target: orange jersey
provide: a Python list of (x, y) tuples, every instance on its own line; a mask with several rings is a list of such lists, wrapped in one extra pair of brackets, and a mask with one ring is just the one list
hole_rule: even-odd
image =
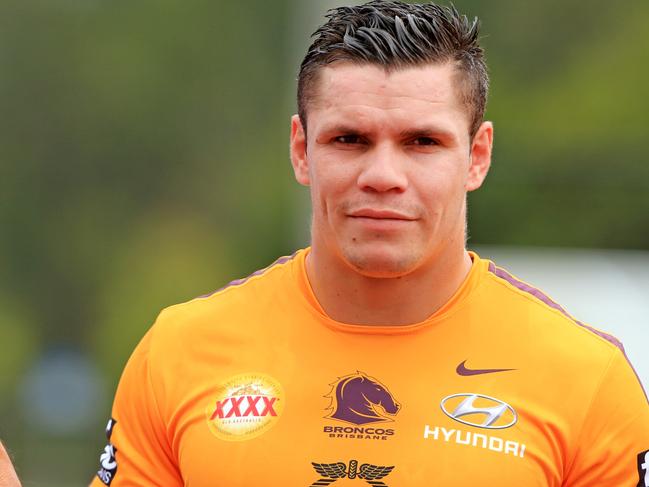
[(405, 326), (348, 325), (331, 320), (316, 301), (305, 272), (305, 249), (213, 294), (165, 309), (132, 355), (121, 378), (107, 432), (109, 439), (92, 487), (161, 486), (221, 487), (278, 486), (407, 486), (592, 487), (649, 486), (649, 407), (644, 392), (618, 341), (575, 320), (541, 292), (474, 254), (471, 272), (449, 302), (423, 323)]

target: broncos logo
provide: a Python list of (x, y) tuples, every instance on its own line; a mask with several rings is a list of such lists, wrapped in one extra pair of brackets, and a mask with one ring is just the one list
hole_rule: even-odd
[(365, 480), (367, 483), (375, 487), (388, 487), (381, 479), (389, 475), (395, 466), (377, 466), (365, 463), (358, 468), (358, 462), (355, 460), (350, 460), (348, 469), (346, 464), (342, 462), (332, 463), (329, 464), (312, 462), (313, 467), (322, 478), (312, 483), (310, 487), (316, 487), (327, 486), (339, 479), (344, 478), (354, 479), (357, 478)]
[(380, 422), (392, 421), (391, 417), (399, 411), (400, 406), (386, 387), (377, 380), (361, 372), (342, 377), (332, 384), (332, 390), (326, 397), (332, 398), (329, 408), (333, 412), (327, 417), (357, 425)]

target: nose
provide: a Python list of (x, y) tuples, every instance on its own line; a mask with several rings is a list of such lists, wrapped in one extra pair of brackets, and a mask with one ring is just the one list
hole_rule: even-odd
[(405, 162), (398, 152), (388, 144), (384, 144), (376, 146), (366, 154), (366, 159), (358, 176), (357, 183), (360, 188), (366, 191), (379, 193), (392, 191), (399, 192), (403, 192), (407, 189), (408, 183)]

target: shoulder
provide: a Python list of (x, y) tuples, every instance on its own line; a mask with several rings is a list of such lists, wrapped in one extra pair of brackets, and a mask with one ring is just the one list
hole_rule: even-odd
[(161, 409), (161, 417), (168, 418), (171, 413), (166, 406), (182, 399), (195, 384), (212, 384), (217, 376), (240, 359), (242, 353), (252, 354), (265, 346), (274, 331), (265, 318), (273, 308), (277, 293), (284, 289), (284, 294), (289, 294), (293, 281), (292, 257), (276, 259), (273, 264), (242, 279), (234, 281), (213, 293), (163, 309), (132, 354), (121, 381), (123, 390), (136, 391), (144, 384), (149, 384), (157, 403)]
[(610, 372), (612, 363), (621, 359), (623, 365), (632, 375), (637, 386), (640, 381), (628, 360), (622, 343), (617, 337), (584, 322), (574, 316), (564, 307), (539, 288), (515, 276), (505, 269), (487, 260), (485, 266), (484, 290), (482, 299), (486, 306), (491, 306), (503, 331), (504, 336), (511, 337), (511, 343), (520, 343), (520, 347), (538, 367), (544, 367), (550, 374), (579, 376), (582, 384), (590, 383), (593, 388), (606, 375)]
[(511, 311), (521, 319), (520, 313), (525, 313), (525, 322), (529, 322), (535, 329), (538, 335), (551, 335), (554, 341), (559, 341), (560, 338), (577, 340), (581, 345), (590, 344), (594, 347), (612, 353), (617, 349), (622, 349), (622, 343), (614, 336), (587, 324), (581, 321), (541, 289), (530, 283), (514, 275), (491, 261), (487, 261), (486, 268), (486, 278), (489, 297), (501, 305), (501, 309), (507, 314)]
[(624, 397), (636, 406), (646, 405), (647, 399), (641, 382), (627, 356), (620, 340), (616, 337), (581, 321), (543, 291), (489, 261), (485, 261), (481, 291), (478, 297), (481, 307), (489, 317), (489, 324), (480, 343), (496, 344), (501, 355), (509, 357), (524, 371), (525, 383), (520, 386), (531, 398), (536, 394), (539, 402), (551, 404), (553, 408), (559, 405), (577, 423), (585, 420), (584, 402), (597, 404), (596, 409), (604, 414), (619, 407), (618, 401)]
[(293, 281), (293, 264), (305, 251), (300, 249), (292, 255), (280, 257), (264, 268), (256, 271), (246, 277), (234, 280), (213, 292), (188, 301), (170, 306), (162, 310), (149, 332), (149, 347), (153, 349), (160, 348), (178, 348), (179, 344), (190, 338), (194, 339), (202, 334), (217, 332), (228, 333), (228, 324), (239, 322), (242, 316), (249, 316), (263, 311), (274, 298), (279, 289), (288, 289)]

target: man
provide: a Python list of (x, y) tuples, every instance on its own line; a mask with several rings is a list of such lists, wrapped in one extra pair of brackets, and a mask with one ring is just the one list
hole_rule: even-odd
[(297, 182), (310, 187), (313, 214), (311, 247), (205, 297), (166, 309), (138, 346), (124, 371), (106, 433), (110, 442), (101, 457), (101, 467), (92, 485), (135, 486), (371, 485), (376, 486), (649, 486), (649, 411), (647, 399), (617, 340), (575, 320), (543, 293), (465, 249), (466, 193), (481, 186), (490, 166), (493, 126), (483, 120), (488, 81), (476, 24), (449, 7), (373, 1), (361, 6), (331, 10), (328, 22), (319, 29), (301, 67), (298, 84), (298, 112), (291, 120), (291, 158)]
[(3, 445), (0, 441), (0, 487), (20, 487), (20, 483), (15, 472), (8, 454)]

